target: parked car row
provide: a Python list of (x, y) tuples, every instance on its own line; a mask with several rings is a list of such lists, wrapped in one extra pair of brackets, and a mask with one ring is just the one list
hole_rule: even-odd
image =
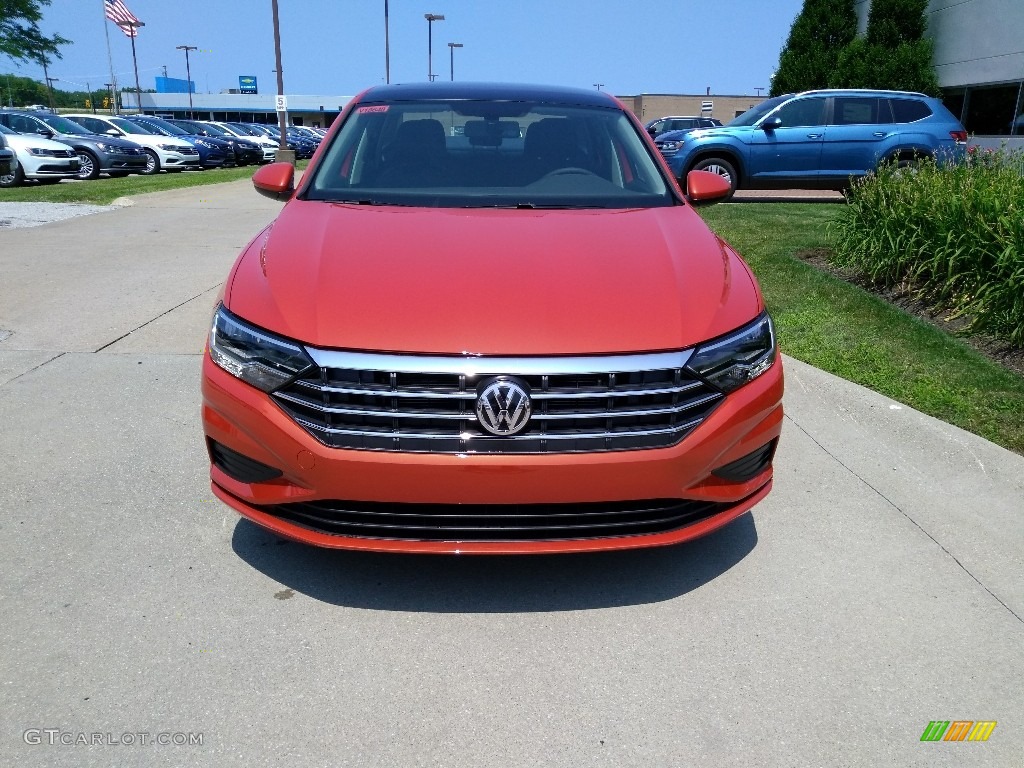
[[(275, 161), (280, 137), (276, 126), (227, 122), (169, 119), (146, 115), (55, 114), (44, 110), (0, 110), (0, 188), (19, 186), (27, 180), (53, 184), (63, 179), (93, 180), (100, 176), (121, 177), (131, 174), (155, 174), (161, 171), (174, 172), (267, 163)], [(310, 158), (325, 133), (289, 126), (286, 141), (299, 158)]]

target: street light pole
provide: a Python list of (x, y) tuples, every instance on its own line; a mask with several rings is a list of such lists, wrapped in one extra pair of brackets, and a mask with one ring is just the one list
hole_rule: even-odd
[(193, 108), (192, 87), (190, 71), (189, 52), (193, 50), (198, 50), (196, 46), (182, 45), (175, 48), (179, 50), (184, 50), (186, 58), (187, 87), (189, 98), (189, 118), (193, 118)]
[[(272, 0), (273, 27), (275, 51), (277, 90), (279, 101), (283, 101), (284, 91), (279, 19), (278, 0)], [(276, 157), (277, 162), (290, 162), (293, 166), (295, 163), (295, 153), (287, 148), (287, 110), (278, 109), (277, 113), (278, 119), (278, 126), (280, 134), (278, 151)]]
[(46, 82), (48, 92), (49, 106), (51, 111), (55, 111), (55, 107), (52, 90), (52, 81), (57, 80), (57, 78), (49, 78), (47, 67), (48, 63), (47, 59), (44, 55), (41, 59), (44, 70), (44, 78)]
[(454, 82), (454, 49), (464, 47), (462, 43), (457, 43), (449, 42), (448, 45), (450, 49), (450, 80)]
[(427, 13), (423, 15), (428, 22), (428, 81), (433, 82), (435, 76), (432, 70), (432, 22), (445, 20), (445, 16), (442, 14)]
[(390, 84), (390, 58), (389, 35), (389, 23), (388, 0), (384, 0), (384, 15), (385, 37), (385, 58), (386, 80), (386, 84)]

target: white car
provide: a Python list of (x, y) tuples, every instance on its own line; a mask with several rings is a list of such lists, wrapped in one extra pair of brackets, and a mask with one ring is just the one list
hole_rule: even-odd
[(67, 178), (74, 178), (78, 172), (80, 162), (76, 151), (67, 145), (37, 136), (19, 134), (0, 124), (0, 133), (3, 133), (6, 144), (15, 154), (14, 164), (9, 173), (0, 176), (0, 189), (21, 185), (26, 179), (38, 180), (42, 183), (55, 183)]
[(156, 134), (131, 121), (119, 117), (85, 114), (68, 114), (62, 116), (72, 120), (93, 133), (121, 137), (141, 145), (146, 152), (149, 159), (144, 174), (154, 174), (162, 170), (173, 172), (190, 169), (201, 169), (200, 156), (197, 149), (190, 143), (179, 138)]
[(243, 127), (235, 124), (217, 121), (209, 121), (214, 125), (228, 132), (237, 137), (250, 141), (259, 145), (263, 151), (264, 162), (273, 162), (276, 158), (276, 154), (279, 147), (278, 143), (254, 132), (250, 133), (244, 130)]

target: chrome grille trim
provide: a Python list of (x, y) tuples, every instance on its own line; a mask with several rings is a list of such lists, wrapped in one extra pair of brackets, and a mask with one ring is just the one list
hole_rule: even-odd
[[(693, 350), (646, 354), (568, 357), (501, 357), (379, 354), (306, 348), (306, 352), (316, 364), (271, 395), (279, 406), (303, 429), (329, 447), (361, 450), (444, 453), (525, 454), (604, 452), (668, 447), (676, 444), (705, 419), (725, 396), (684, 369)], [(534, 410), (524, 430), (512, 436), (490, 435), (479, 422), (475, 406), (479, 387), (492, 376), (514, 376), (529, 388)]]
[(489, 357), (470, 355), (456, 356), (398, 355), (326, 350), (306, 346), (306, 351), (319, 367), (326, 368), (383, 371), (401, 373), (446, 373), (470, 375), (497, 375), (514, 371), (519, 375), (543, 375), (630, 372), (684, 367), (693, 350), (652, 354), (569, 357)]

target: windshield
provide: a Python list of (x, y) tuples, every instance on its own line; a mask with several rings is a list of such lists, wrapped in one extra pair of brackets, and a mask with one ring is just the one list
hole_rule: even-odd
[(622, 208), (669, 206), (677, 202), (635, 126), (621, 109), (506, 101), (444, 100), (363, 104), (352, 111), (330, 145), (303, 195), (308, 199), (358, 203), (445, 207)]
[(207, 123), (198, 124), (205, 130), (218, 136), (231, 136), (232, 134), (219, 126)]
[(125, 131), (125, 133), (146, 135), (147, 134), (152, 134), (153, 132), (136, 124), (122, 118), (110, 118), (110, 122)]
[(1, 123), (0, 122), (0, 133), (10, 135), (16, 135), (18, 134)]
[(173, 124), (159, 118), (146, 118), (143, 122), (144, 125), (163, 132), (167, 135), (177, 136), (188, 135), (184, 130)]
[(769, 99), (759, 104), (738, 116), (727, 124), (729, 127), (748, 126), (752, 125), (762, 117), (770, 112), (785, 101), (791, 98), (793, 95), (784, 95)]
[(92, 135), (92, 133), (80, 125), (69, 120), (58, 116), (40, 116), (41, 119), (57, 133), (75, 135)]

